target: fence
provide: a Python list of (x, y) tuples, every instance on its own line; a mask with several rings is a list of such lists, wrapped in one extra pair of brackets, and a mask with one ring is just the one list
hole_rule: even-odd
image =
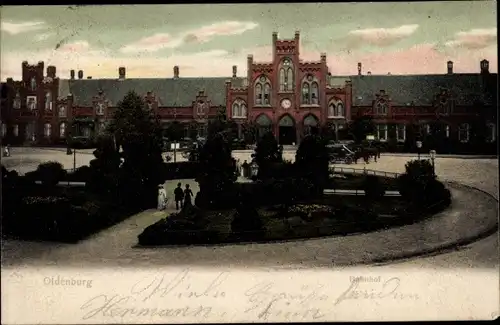
[(340, 167), (335, 166), (329, 168), (330, 174), (349, 174), (368, 175), (381, 176), (385, 177), (396, 178), (400, 176), (400, 174), (392, 172), (379, 171), (373, 170), (369, 170), (365, 168), (363, 169)]

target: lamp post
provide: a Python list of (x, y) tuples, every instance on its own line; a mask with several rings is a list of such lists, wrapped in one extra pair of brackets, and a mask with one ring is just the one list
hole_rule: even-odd
[(433, 175), (436, 176), (435, 167), (435, 161), (436, 151), (434, 150), (430, 150), (430, 157), (432, 165), (433, 171)]
[(420, 150), (422, 146), (422, 142), (420, 141), (416, 141), (417, 152), (418, 156), (418, 160), (420, 160)]
[(254, 160), (250, 165), (251, 174), (251, 178), (253, 178), (257, 177), (259, 167), (257, 163)]

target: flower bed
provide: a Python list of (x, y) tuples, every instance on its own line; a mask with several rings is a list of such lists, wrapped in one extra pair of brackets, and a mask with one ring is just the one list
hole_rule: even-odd
[(395, 227), (420, 220), (430, 215), (425, 213), (415, 214), (408, 213), (409, 207), (403, 199), (398, 197), (385, 197), (378, 201), (367, 204), (364, 196), (327, 196), (314, 202), (303, 202), (288, 206), (282, 205), (270, 205), (256, 209), (249, 206), (217, 211), (206, 211), (196, 208), (171, 215), (149, 226), (138, 236), (139, 244), (143, 246), (224, 244), (242, 242), (267, 242), (308, 238), (343, 235), (368, 232)]

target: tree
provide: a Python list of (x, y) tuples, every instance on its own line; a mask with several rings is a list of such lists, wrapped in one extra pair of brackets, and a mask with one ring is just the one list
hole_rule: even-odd
[(364, 140), (365, 140), (367, 135), (375, 133), (375, 125), (371, 116), (360, 116), (351, 121), (348, 125), (348, 132), (353, 135), (356, 143), (359, 144)]
[(119, 189), (127, 192), (135, 202), (142, 202), (141, 208), (148, 208), (156, 206), (158, 184), (164, 181), (162, 177), (163, 164), (162, 151), (162, 131), (158, 117), (154, 115), (152, 111), (147, 108), (142, 98), (133, 91), (126, 94), (123, 100), (119, 102), (113, 117), (113, 121), (110, 127), (110, 131), (116, 139), (117, 144), (122, 146), (124, 163), (123, 161), (122, 169), (126, 184), (121, 184), (125, 187)]
[(112, 194), (117, 194), (118, 190), (117, 178), (119, 174), (119, 169), (121, 161), (120, 154), (115, 146), (114, 139), (111, 134), (105, 133), (100, 136), (97, 142), (97, 148), (93, 153), (95, 159), (91, 160), (89, 164), (90, 166), (90, 178), (87, 185), (93, 191), (105, 195)]
[(170, 140), (175, 142), (181, 140), (184, 136), (184, 127), (181, 123), (177, 121), (172, 121), (168, 126), (165, 131), (165, 136)]
[(200, 192), (195, 203), (202, 206), (206, 204), (211, 206), (221, 204), (228, 199), (227, 197), (228, 193), (234, 193), (234, 184), (237, 179), (235, 161), (231, 154), (231, 147), (227, 140), (221, 133), (209, 137), (204, 145), (200, 147), (198, 159), (199, 163), (199, 171), (196, 180), (199, 184)]
[(319, 135), (309, 135), (303, 139), (297, 150), (295, 159), (296, 169), (300, 173), (302, 177), (311, 181), (315, 188), (315, 192), (318, 194), (322, 194), (325, 187), (329, 179), (329, 158), (325, 139)]
[(257, 126), (255, 122), (249, 122), (242, 124), (242, 131), (244, 140), (246, 144), (253, 144), (256, 142), (258, 130)]
[(282, 149), (279, 145), (274, 136), (270, 131), (262, 136), (257, 143), (255, 150), (254, 156), (255, 160), (259, 167), (258, 178), (263, 179), (273, 175), (270, 175), (271, 165), (275, 163), (280, 163), (283, 161), (282, 154)]

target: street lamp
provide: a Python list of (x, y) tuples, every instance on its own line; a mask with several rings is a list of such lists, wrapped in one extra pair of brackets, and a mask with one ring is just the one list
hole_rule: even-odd
[(251, 174), (251, 178), (257, 177), (259, 167), (257, 163), (254, 160), (250, 165)]
[(416, 141), (417, 152), (418, 156), (418, 160), (420, 160), (420, 150), (422, 146), (422, 142), (420, 141)]
[(432, 163), (433, 173), (434, 177), (436, 175), (435, 170), (435, 161), (436, 151), (434, 150), (430, 150), (430, 158)]

